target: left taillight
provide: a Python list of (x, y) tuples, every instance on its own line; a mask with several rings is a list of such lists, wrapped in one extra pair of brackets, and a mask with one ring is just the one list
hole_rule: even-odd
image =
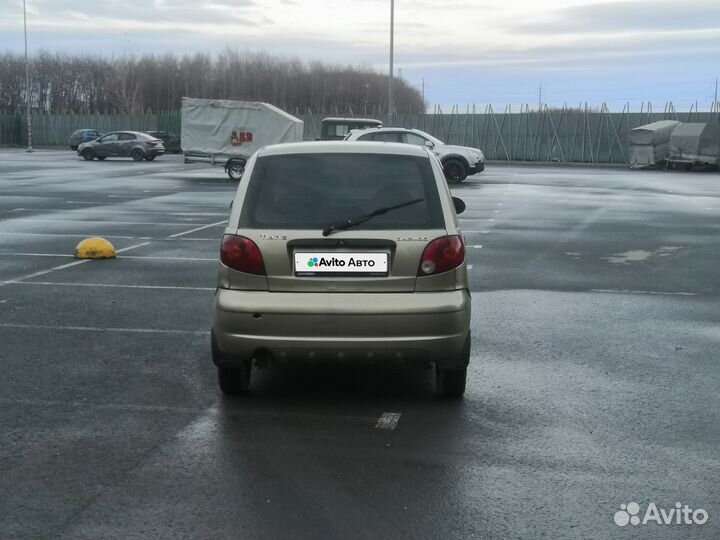
[(457, 235), (453, 235), (438, 238), (430, 242), (426, 247), (423, 253), (417, 276), (427, 276), (437, 274), (451, 270), (461, 265), (465, 259), (465, 248), (464, 243), (461, 237)]
[(155, 141), (149, 140), (145, 143), (149, 146), (155, 146), (157, 145), (159, 141)]
[(234, 270), (247, 273), (259, 275), (265, 275), (265, 271), (263, 258), (259, 248), (255, 242), (248, 238), (236, 235), (224, 235), (222, 241), (220, 259), (223, 264)]

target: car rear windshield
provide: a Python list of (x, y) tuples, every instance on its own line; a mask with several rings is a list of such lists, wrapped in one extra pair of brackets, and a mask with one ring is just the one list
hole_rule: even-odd
[(332, 154), (298, 154), (262, 157), (257, 160), (251, 176), (239, 223), (240, 228), (295, 229), (323, 228), (332, 223), (363, 215), (384, 207), (400, 204), (416, 199), (423, 199), (421, 202), (380, 215), (360, 225), (360, 229), (425, 229), (444, 228), (441, 206), (429, 158), (398, 155), (376, 154)]

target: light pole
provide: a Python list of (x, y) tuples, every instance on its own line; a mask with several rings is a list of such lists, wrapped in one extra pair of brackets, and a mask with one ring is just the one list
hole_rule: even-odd
[(31, 109), (31, 95), (28, 58), (27, 35), (26, 0), (23, 0), (24, 31), (25, 51), (26, 98), (27, 129), (28, 145), (27, 152), (33, 152), (32, 145), (32, 132)]
[(391, 0), (390, 25), (390, 49), (389, 70), (388, 93), (388, 126), (392, 125), (392, 112), (394, 108), (393, 90), (394, 52), (394, 0)]

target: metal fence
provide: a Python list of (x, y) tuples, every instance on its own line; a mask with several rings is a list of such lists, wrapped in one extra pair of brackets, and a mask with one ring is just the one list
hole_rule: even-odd
[[(32, 131), (33, 145), (39, 147), (67, 147), (69, 137), (75, 130), (84, 128), (97, 129), (102, 132), (121, 130), (149, 131), (164, 130), (173, 133), (180, 133), (180, 115), (178, 111), (169, 111), (156, 114), (151, 112), (131, 114), (88, 114), (36, 113), (32, 114)], [(25, 114), (0, 115), (0, 146), (27, 146), (27, 128)]]
[[(606, 104), (594, 109), (586, 104), (574, 107), (531, 109), (528, 105), (514, 111), (510, 105), (499, 112), (489, 105), (480, 110), (475, 107), (466, 107), (463, 112), (457, 105), (447, 112), (436, 106), (432, 113), (394, 114), (392, 125), (422, 129), (447, 143), (480, 148), (489, 160), (615, 164), (628, 163), (628, 145), (630, 129), (659, 120), (671, 119), (686, 122), (720, 122), (720, 107), (716, 103), (710, 112), (699, 112), (696, 106), (688, 112), (677, 112), (672, 103), (668, 101), (662, 111), (654, 111), (652, 105), (643, 103), (640, 111), (632, 112), (627, 104), (621, 112), (610, 112)], [(81, 128), (96, 128), (102, 131), (126, 129), (139, 130), (163, 130), (180, 134), (180, 117), (179, 110), (159, 113), (97, 115), (37, 113), (33, 115), (33, 142), (35, 146), (66, 146), (68, 136), (75, 130)], [(320, 120), (327, 116), (370, 116), (385, 120), (385, 114), (382, 110), (367, 111), (357, 114), (350, 108), (318, 112), (310, 110), (290, 111), (305, 122), (304, 138), (312, 141), (320, 136)], [(26, 126), (24, 115), (0, 115), (0, 145), (26, 146)]]

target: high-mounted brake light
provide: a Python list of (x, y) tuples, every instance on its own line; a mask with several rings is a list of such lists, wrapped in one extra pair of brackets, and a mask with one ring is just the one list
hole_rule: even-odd
[(261, 275), (265, 275), (265, 271), (263, 258), (258, 246), (250, 239), (242, 236), (232, 235), (224, 235), (222, 240), (220, 260), (225, 265), (234, 270), (247, 273)]
[(426, 247), (423, 253), (420, 266), (418, 272), (418, 276), (427, 276), (437, 274), (451, 270), (461, 265), (465, 259), (465, 248), (463, 240), (460, 236), (454, 235), (438, 238), (430, 242)]

